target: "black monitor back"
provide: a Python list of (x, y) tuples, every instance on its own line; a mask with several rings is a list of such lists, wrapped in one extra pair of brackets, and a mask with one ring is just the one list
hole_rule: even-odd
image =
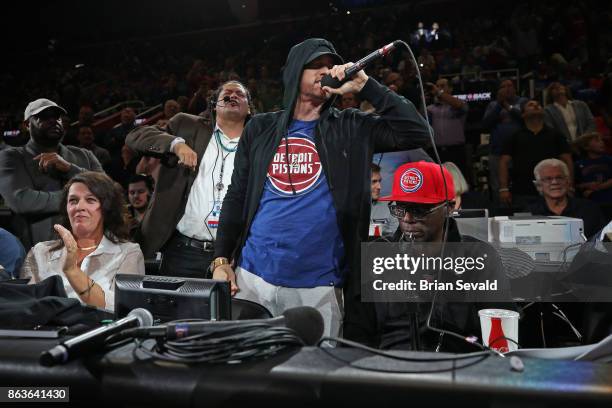
[(231, 299), (229, 283), (215, 280), (160, 276), (148, 276), (128, 274), (118, 274), (116, 278), (115, 301), (115, 313), (117, 318), (125, 317), (134, 308), (144, 308), (150, 311), (155, 319), (164, 322), (180, 319), (190, 319), (231, 320)]

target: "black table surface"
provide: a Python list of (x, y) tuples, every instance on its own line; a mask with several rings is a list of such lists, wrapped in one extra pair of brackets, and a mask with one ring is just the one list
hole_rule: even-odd
[[(254, 406), (351, 406), (377, 407), (403, 405), (408, 402), (435, 406), (468, 405), (472, 407), (529, 404), (540, 407), (551, 406), (585, 406), (589, 405), (612, 406), (612, 366), (588, 362), (558, 361), (524, 358), (524, 372), (511, 371), (509, 359), (495, 356), (450, 362), (401, 362), (370, 355), (364, 351), (342, 348), (324, 350), (312, 347), (291, 350), (261, 361), (229, 365), (187, 365), (155, 361), (136, 352), (136, 359), (133, 344), (54, 367), (44, 367), (38, 364), (39, 353), (57, 344), (58, 340), (0, 339), (0, 386), (70, 386), (70, 400), (76, 404), (103, 405), (107, 407), (134, 406), (243, 406), (247, 403)], [(444, 353), (396, 352), (402, 356), (420, 358), (441, 357)]]

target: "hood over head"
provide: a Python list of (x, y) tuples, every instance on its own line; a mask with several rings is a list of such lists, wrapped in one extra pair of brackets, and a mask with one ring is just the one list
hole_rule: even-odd
[[(344, 63), (342, 58), (336, 52), (331, 42), (320, 38), (310, 38), (292, 47), (288, 55), (283, 71), (283, 82), (284, 86), (283, 107), (285, 110), (283, 117), (279, 124), (281, 132), (286, 131), (291, 120), (296, 101), (299, 94), (299, 89), (304, 66), (312, 61), (322, 55), (329, 55), (333, 58), (336, 65), (340, 65)], [(328, 101), (325, 107), (326, 108), (332, 103)]]

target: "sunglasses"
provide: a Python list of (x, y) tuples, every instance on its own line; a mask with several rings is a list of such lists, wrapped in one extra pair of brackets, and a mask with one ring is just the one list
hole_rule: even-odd
[(445, 201), (433, 207), (430, 207), (401, 204), (389, 204), (389, 210), (392, 216), (399, 219), (403, 219), (407, 213), (410, 213), (415, 220), (419, 221), (423, 221), (426, 217), (434, 212), (439, 209), (447, 205)]

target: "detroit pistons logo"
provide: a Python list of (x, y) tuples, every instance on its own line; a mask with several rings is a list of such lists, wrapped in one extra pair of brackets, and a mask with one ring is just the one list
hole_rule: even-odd
[[(268, 169), (268, 177), (272, 185), (279, 193), (286, 194), (292, 194), (291, 184), (292, 183), (296, 193), (306, 192), (315, 186), (321, 174), (322, 170), (321, 162), (314, 142), (306, 138), (294, 137), (287, 138), (289, 144), (286, 149), (286, 140), (283, 138), (278, 148)], [(291, 182), (290, 184), (289, 173), (291, 176)]]
[(419, 190), (423, 183), (423, 175), (418, 169), (414, 168), (409, 168), (401, 174), (400, 181), (400, 186), (401, 190), (407, 193), (411, 193), (415, 192)]

